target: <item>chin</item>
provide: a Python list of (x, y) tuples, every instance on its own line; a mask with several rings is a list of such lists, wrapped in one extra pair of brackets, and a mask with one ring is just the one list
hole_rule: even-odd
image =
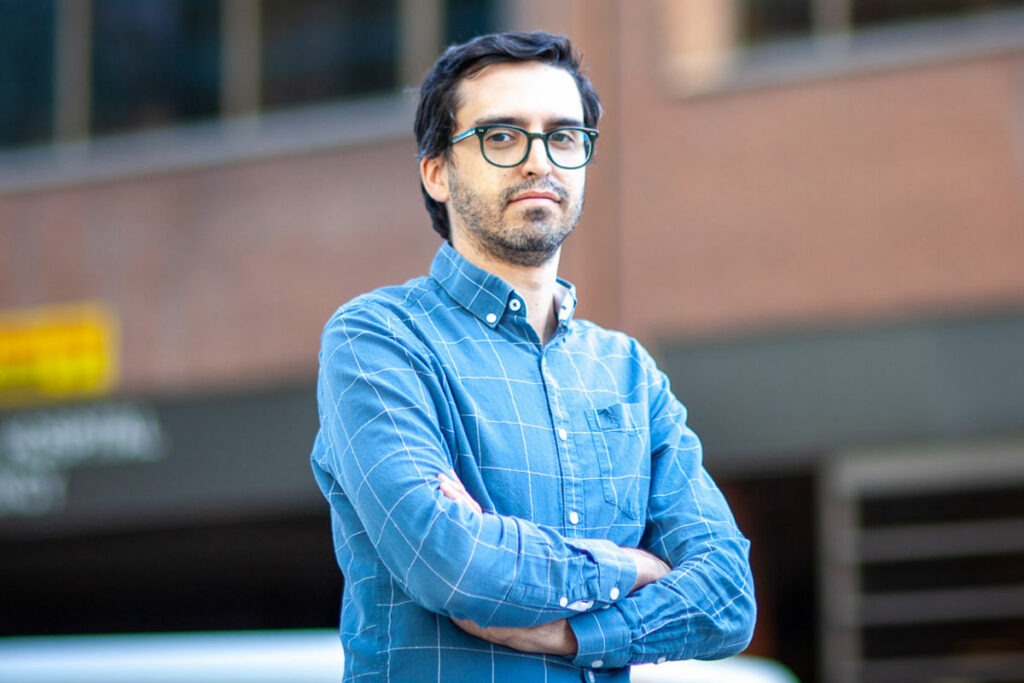
[(533, 251), (519, 250), (508, 250), (498, 256), (500, 260), (516, 265), (535, 268), (543, 266), (551, 262), (551, 261), (558, 252), (557, 248), (553, 250), (537, 250)]
[(523, 213), (523, 219), (529, 223), (549, 223), (554, 220), (555, 217), (554, 213), (551, 209), (544, 207), (533, 207), (526, 209)]

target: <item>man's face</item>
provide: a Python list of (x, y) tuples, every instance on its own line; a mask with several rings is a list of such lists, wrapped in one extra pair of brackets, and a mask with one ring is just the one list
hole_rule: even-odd
[[(473, 136), (452, 146), (449, 159), (442, 172), (446, 174), (448, 210), (452, 225), (452, 239), (455, 246), (466, 245), (488, 258), (523, 266), (539, 266), (552, 259), (575, 226), (582, 210), (586, 174), (584, 169), (566, 170), (551, 164), (542, 140), (534, 140), (526, 160), (514, 168), (499, 168), (488, 163), (481, 154), (478, 137)], [(583, 108), (578, 89), (571, 75), (563, 69), (536, 62), (494, 64), (461, 83), (454, 131), (460, 132), (474, 126), (495, 123), (508, 123), (533, 132), (544, 132), (560, 126), (583, 125)]]

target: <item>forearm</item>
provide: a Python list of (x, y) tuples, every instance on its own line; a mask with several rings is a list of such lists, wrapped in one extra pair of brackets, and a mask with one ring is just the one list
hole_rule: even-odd
[[(443, 474), (441, 458), (422, 448), (412, 454), (377, 461), (376, 467), (347, 464), (337, 478), (347, 495), (338, 501), (354, 508), (379, 558), (409, 596), (426, 609), (447, 616), (471, 619), (482, 626), (533, 626), (572, 616), (586, 605), (604, 606), (627, 593), (637, 578), (633, 561), (613, 543), (580, 539), (566, 539), (555, 531), (518, 518), (480, 512), (450, 500), (441, 493), (437, 474)], [(331, 473), (324, 472), (324, 489), (331, 489)], [(354, 461), (355, 452), (345, 456)]]
[(649, 584), (659, 580), (672, 570), (665, 562), (649, 551), (638, 548), (622, 548), (633, 560), (637, 569), (637, 578), (630, 592), (631, 593)]
[[(437, 475), (438, 490), (443, 496), (440, 505), (453, 528), (462, 530), (460, 534), (447, 533), (445, 541), (422, 544), (451, 571), (458, 571), (460, 583), (475, 588), (443, 604), (423, 604), (429, 609), (457, 618), (469, 619), (481, 626), (514, 627), (540, 626), (575, 615), (582, 611), (606, 606), (625, 596), (637, 582), (638, 568), (631, 552), (603, 539), (569, 539), (550, 529), (519, 518), (483, 512), (480, 506), (465, 489), (454, 472)], [(425, 581), (428, 591), (442, 591), (447, 581)]]
[(730, 539), (717, 539), (711, 547), (695, 555), (658, 581), (644, 587), (610, 608), (575, 617), (569, 621), (580, 644), (576, 662), (588, 666), (596, 659), (608, 667), (670, 659), (718, 659), (743, 651), (751, 638), (756, 614), (753, 585), (747, 560), (747, 542), (740, 537)]
[(563, 538), (557, 532), (514, 517), (479, 513), (439, 498), (417, 504), (410, 494), (377, 529), (379, 555), (412, 598), (431, 611), (458, 618), (468, 618), (483, 626), (534, 626), (576, 614), (583, 604), (608, 605), (636, 581), (636, 570), (631, 558), (611, 543)]
[(578, 647), (575, 635), (565, 618), (550, 623), (528, 628), (511, 628), (497, 627), (483, 628), (470, 620), (453, 620), (458, 627), (471, 635), (496, 644), (523, 652), (572, 657), (576, 655)]
[[(520, 651), (574, 657), (578, 651), (577, 639), (567, 619), (561, 619), (534, 627), (524, 628), (481, 627), (469, 619), (453, 619), (454, 623), (468, 633), (484, 640)], [(661, 579), (670, 571), (667, 565), (651, 553), (641, 549), (623, 548), (624, 552), (633, 559), (637, 567), (637, 578), (633, 586), (633, 591)], [(480, 509), (478, 505), (459, 484), (442, 477), (446, 482), (450, 496), (471, 508)]]

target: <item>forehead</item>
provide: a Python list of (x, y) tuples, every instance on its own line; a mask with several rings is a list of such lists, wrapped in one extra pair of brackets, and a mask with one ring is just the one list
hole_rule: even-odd
[(515, 62), (490, 65), (471, 77), (463, 79), (459, 85), (456, 114), (456, 120), (460, 126), (472, 125), (484, 120), (507, 119), (521, 119), (525, 122), (583, 120), (583, 106), (578, 88), (571, 74), (563, 68), (537, 62)]

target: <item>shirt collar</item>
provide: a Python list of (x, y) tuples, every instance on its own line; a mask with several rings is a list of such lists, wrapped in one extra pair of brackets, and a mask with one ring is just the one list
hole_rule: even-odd
[(559, 285), (564, 288), (559, 310), (556, 312), (559, 326), (566, 326), (572, 319), (577, 305), (576, 288), (571, 282), (558, 278)]
[[(499, 323), (513, 300), (519, 302), (511, 305), (518, 311), (523, 302), (510, 285), (500, 278), (474, 265), (457, 252), (449, 243), (445, 242), (438, 251), (431, 267), (430, 274), (455, 301), (487, 325), (493, 328)], [(565, 289), (558, 315), (559, 324), (564, 325), (571, 321), (576, 305), (575, 287), (567, 281), (559, 279), (559, 284)]]

